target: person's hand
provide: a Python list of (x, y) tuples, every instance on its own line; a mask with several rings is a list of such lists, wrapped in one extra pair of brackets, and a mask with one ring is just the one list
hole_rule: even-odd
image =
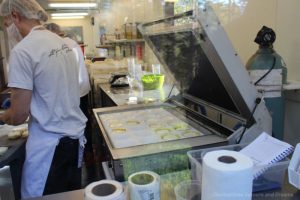
[(1, 108), (6, 109), (8, 109), (10, 107), (11, 103), (10, 98), (6, 98), (1, 105)]
[[(10, 98), (6, 98), (3, 102), (2, 101), (1, 108), (6, 109), (8, 109), (10, 107), (11, 103)], [(5, 115), (2, 113), (0, 113), (0, 125), (4, 125), (5, 124), (3, 116)]]
[(3, 120), (3, 114), (0, 114), (0, 125), (4, 125), (5, 123)]

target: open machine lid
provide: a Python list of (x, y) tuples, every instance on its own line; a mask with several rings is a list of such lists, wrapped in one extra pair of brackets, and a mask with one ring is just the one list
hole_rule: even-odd
[(251, 112), (256, 96), (256, 90), (250, 83), (250, 79), (246, 70), (237, 54), (234, 50), (226, 34), (213, 10), (208, 4), (197, 4), (194, 9), (176, 16), (146, 23), (140, 25), (139, 28), (144, 38), (164, 68), (168, 77), (170, 77), (179, 90), (182, 96), (191, 96), (195, 98), (238, 115), (245, 119), (251, 118)]

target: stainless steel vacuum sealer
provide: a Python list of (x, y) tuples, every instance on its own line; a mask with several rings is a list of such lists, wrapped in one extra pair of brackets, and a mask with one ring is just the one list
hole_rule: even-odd
[(180, 91), (178, 95), (171, 96), (163, 103), (140, 105), (131, 105), (94, 109), (94, 113), (111, 156), (111, 176), (120, 181), (126, 179), (133, 172), (144, 170), (151, 170), (161, 174), (188, 168), (188, 161), (186, 155), (187, 150), (230, 144), (250, 142), (262, 132), (271, 132), (271, 119), (268, 111), (263, 102), (258, 97), (256, 89), (251, 85), (249, 75), (240, 60), (218, 19), (211, 7), (206, 4), (197, 4), (194, 9), (185, 13), (168, 18), (142, 24), (138, 27), (144, 38), (164, 68), (166, 76), (176, 89)]

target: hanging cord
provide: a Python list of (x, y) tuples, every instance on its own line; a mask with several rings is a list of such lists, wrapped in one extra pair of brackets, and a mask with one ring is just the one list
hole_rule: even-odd
[(241, 141), (245, 133), (246, 129), (250, 127), (251, 123), (250, 125), (250, 122), (252, 119), (258, 105), (261, 101), (261, 98), (256, 98), (255, 103), (255, 105), (251, 113), (251, 114), (246, 123), (240, 137), (237, 142), (238, 145)]
[(167, 99), (169, 99), (171, 95), (175, 85), (173, 82), (172, 87), (167, 97)]
[(253, 84), (256, 85), (263, 79), (274, 69), (276, 61), (276, 57), (274, 55), (272, 67), (260, 78)]

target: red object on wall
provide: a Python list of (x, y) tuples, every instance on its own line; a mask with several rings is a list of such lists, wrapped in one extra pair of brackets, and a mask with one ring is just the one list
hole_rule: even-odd
[(136, 44), (136, 57), (140, 60), (144, 59), (143, 58), (142, 48), (141, 44)]
[(86, 46), (88, 45), (80, 44), (81, 49), (84, 55), (85, 47)]

